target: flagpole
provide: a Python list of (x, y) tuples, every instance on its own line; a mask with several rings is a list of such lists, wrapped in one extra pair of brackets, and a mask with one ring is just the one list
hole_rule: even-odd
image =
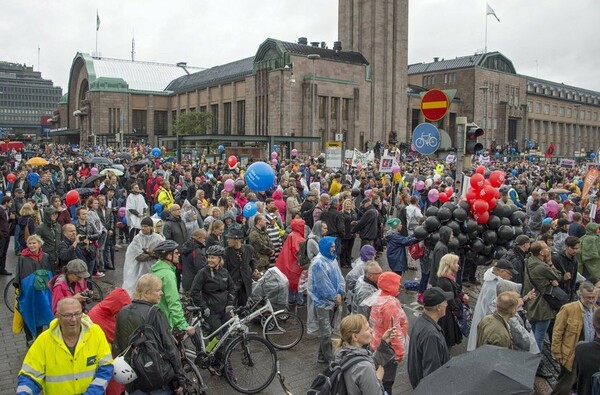
[(95, 42), (95, 55), (97, 58), (98, 54), (98, 19), (98, 9), (97, 11), (96, 27)]
[(487, 52), (487, 45), (488, 27), (488, 14), (486, 10), (485, 30), (485, 37), (484, 54), (488, 53)]

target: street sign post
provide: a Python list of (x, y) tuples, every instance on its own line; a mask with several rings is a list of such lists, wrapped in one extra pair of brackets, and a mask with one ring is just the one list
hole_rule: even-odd
[(420, 123), (415, 129), (413, 133), (412, 140), (412, 145), (415, 147), (416, 151), (423, 155), (430, 155), (436, 152), (440, 145), (441, 141), (441, 137), (439, 131), (437, 127), (430, 123)]
[(421, 100), (421, 110), (425, 118), (429, 120), (434, 122), (439, 120), (443, 118), (447, 113), (449, 108), (449, 101), (447, 95), (442, 90), (436, 89), (431, 89), (424, 94)]

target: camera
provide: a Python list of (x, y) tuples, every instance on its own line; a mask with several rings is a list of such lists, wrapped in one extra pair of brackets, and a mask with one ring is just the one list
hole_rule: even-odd
[(93, 292), (90, 290), (84, 290), (79, 294), (87, 299), (91, 299), (93, 295)]

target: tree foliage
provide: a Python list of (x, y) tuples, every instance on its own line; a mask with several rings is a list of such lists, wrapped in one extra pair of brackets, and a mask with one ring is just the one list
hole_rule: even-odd
[(212, 124), (213, 114), (206, 112), (199, 112), (196, 111), (183, 113), (177, 117), (173, 126), (175, 134), (184, 135), (198, 135), (205, 134), (211, 128)]

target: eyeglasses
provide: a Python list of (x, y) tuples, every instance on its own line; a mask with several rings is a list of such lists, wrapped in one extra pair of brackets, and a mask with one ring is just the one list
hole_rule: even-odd
[(76, 312), (78, 313), (66, 314), (57, 313), (58, 316), (67, 320), (76, 319), (80, 318), (82, 316), (82, 312)]

